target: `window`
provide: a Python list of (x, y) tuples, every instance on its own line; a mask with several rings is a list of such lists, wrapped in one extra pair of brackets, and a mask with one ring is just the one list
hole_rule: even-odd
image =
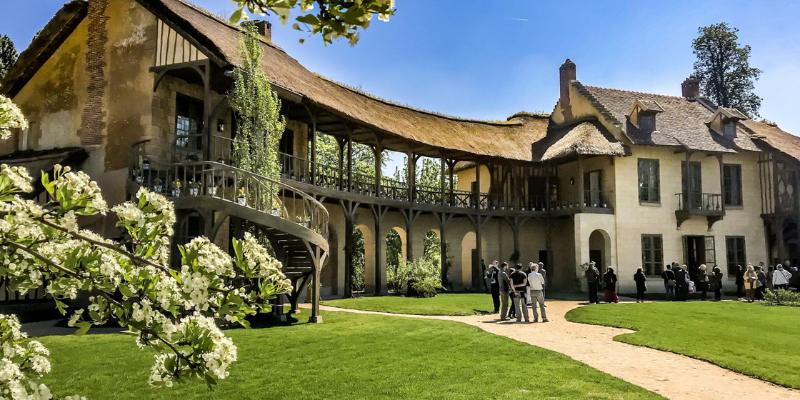
[(639, 114), (639, 127), (641, 131), (648, 132), (653, 132), (655, 129), (655, 115), (651, 114), (645, 114), (647, 115)]
[(638, 161), (639, 197), (639, 202), (649, 202), (656, 203), (660, 201), (660, 189), (659, 166), (659, 160), (655, 159), (646, 159), (640, 158)]
[(642, 249), (642, 267), (646, 275), (660, 275), (663, 270), (663, 260), (662, 237), (661, 235), (641, 235)]
[(742, 206), (741, 165), (724, 164), (723, 169), (723, 188), (724, 204), (727, 206)]
[(736, 276), (740, 264), (743, 268), (746, 264), (745, 241), (744, 237), (738, 236), (728, 236), (726, 239), (727, 265), (728, 275), (730, 277)]
[(723, 132), (723, 136), (727, 138), (732, 139), (736, 137), (736, 123), (732, 121), (728, 122), (727, 121), (724, 125)]

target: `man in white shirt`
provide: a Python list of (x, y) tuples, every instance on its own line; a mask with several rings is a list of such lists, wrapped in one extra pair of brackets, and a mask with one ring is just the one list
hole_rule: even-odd
[(545, 307), (544, 293), (545, 281), (543, 276), (539, 272), (539, 265), (532, 262), (531, 271), (528, 275), (527, 281), (530, 289), (530, 295), (534, 319), (533, 322), (538, 322), (537, 304), (539, 305), (542, 317), (542, 322), (548, 322)]

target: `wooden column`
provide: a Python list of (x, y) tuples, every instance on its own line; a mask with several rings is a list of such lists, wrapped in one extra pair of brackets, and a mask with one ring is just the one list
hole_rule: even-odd
[(353, 241), (354, 227), (354, 222), (355, 214), (360, 204), (349, 200), (340, 200), (340, 204), (342, 207), (345, 219), (345, 265), (344, 270), (345, 274), (344, 279), (344, 297), (352, 297), (352, 285), (353, 263), (353, 255), (354, 245)]
[(577, 161), (578, 173), (577, 171), (578, 199), (578, 206), (583, 209), (585, 200), (584, 197), (584, 174), (582, 158), (579, 154)]
[(348, 135), (347, 140), (347, 190), (348, 192), (352, 191), (353, 177), (353, 146), (352, 139), (350, 135)]
[(445, 206), (446, 203), (446, 194), (445, 196), (446, 188), (446, 159), (442, 153), (440, 160), (440, 187), (439, 189), (441, 198), (440, 199), (440, 203)]
[(413, 224), (421, 212), (411, 209), (406, 210), (401, 210), (404, 218), (406, 233), (406, 260), (410, 262), (413, 260)]
[(303, 175), (308, 174), (309, 183), (316, 184), (316, 118), (307, 105), (303, 104), (304, 107), (309, 117), (311, 127), (308, 133), (308, 139), (310, 146), (307, 169), (303, 171)]
[[(719, 167), (719, 177), (720, 189), (721, 205), (721, 209), (724, 214), (725, 211), (725, 199), (724, 195), (725, 191), (724, 184), (724, 163), (722, 154), (717, 154), (716, 156), (718, 161)], [(743, 194), (743, 189), (742, 192)], [(702, 194), (701, 197), (702, 199)]]
[(210, 62), (207, 60), (204, 65), (203, 74), (204, 97), (203, 100), (203, 119), (204, 123), (202, 135), (203, 138), (206, 142), (202, 148), (206, 160), (211, 160), (212, 152), (211, 154), (212, 133), (210, 117), (212, 112), (211, 107), (210, 66)]
[(475, 198), (475, 208), (480, 210), (481, 206), (481, 175), (480, 170), (481, 172), (481, 166), (480, 162), (476, 160), (475, 162), (476, 180), (476, 189), (473, 195)]
[(416, 163), (417, 159), (414, 153), (409, 151), (405, 154), (407, 154), (407, 174), (408, 200), (409, 202), (413, 202), (415, 197), (416, 187)]
[(374, 148), (375, 172), (375, 197), (381, 197), (382, 171), (382, 155), (383, 149), (379, 141)]
[(445, 239), (446, 235), (446, 227), (447, 223), (452, 216), (452, 214), (441, 213), (438, 214), (440, 235), (440, 249), (441, 261), (440, 259), (441, 282), (443, 287), (447, 287), (449, 283), (447, 276), (447, 247)]
[(337, 137), (336, 139), (339, 150), (338, 167), (338, 171), (337, 184), (339, 191), (344, 190), (344, 161), (345, 155), (344, 157), (345, 147), (345, 140)]
[(454, 189), (455, 191), (454, 184), (455, 186), (454, 177), (454, 167), (457, 161), (453, 160), (448, 160), (449, 187), (449, 197), (448, 204), (451, 206), (455, 206)]
[(385, 262), (381, 250), (381, 246), (385, 238), (381, 233), (381, 231), (383, 220), (389, 208), (381, 205), (372, 205), (372, 210), (374, 218), (375, 238), (374, 236), (375, 255), (374, 270), (375, 278), (375, 295), (382, 295), (381, 266)]

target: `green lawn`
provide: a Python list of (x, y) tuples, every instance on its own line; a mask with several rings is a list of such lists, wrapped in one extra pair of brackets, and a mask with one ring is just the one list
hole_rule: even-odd
[(321, 304), (336, 307), (372, 311), (406, 314), (429, 315), (473, 315), (492, 311), (492, 300), (490, 294), (472, 293), (464, 293), (462, 294), (440, 294), (431, 298), (421, 298), (397, 296), (370, 296), (323, 301)]
[(800, 388), (800, 343), (798, 332), (800, 325), (800, 308), (782, 307), (768, 307), (761, 304), (751, 304), (736, 302), (692, 302), (684, 303), (661, 302), (655, 303), (590, 306), (574, 309), (567, 314), (567, 319), (571, 321), (633, 329), (636, 333), (617, 336), (614, 340), (673, 352), (708, 361), (726, 368), (789, 387)]
[(151, 359), (147, 350), (137, 350), (132, 337), (114, 334), (102, 335), (47, 337), (42, 340), (52, 351), (53, 372), (44, 379), (57, 396), (79, 393), (93, 399), (268, 399), (522, 399), (545, 398), (652, 399), (658, 396), (555, 353), (484, 332), (474, 327), (446, 321), (412, 320), (394, 317), (332, 313), (324, 313), (325, 323), (317, 325), (307, 324), (229, 332), (239, 348), (239, 360), (231, 370), (231, 376), (210, 393), (201, 382), (191, 382), (172, 389), (151, 389), (146, 382)]
[[(421, 298), (397, 296), (370, 296), (323, 301), (322, 304), (335, 307), (400, 314), (433, 315), (449, 315), (458, 316), (471, 315), (490, 312), (493, 306), (491, 296), (487, 293), (453, 293), (449, 294), (440, 294), (432, 298)], [(584, 299), (584, 295), (572, 293), (557, 293), (547, 294), (548, 299), (556, 298), (566, 300), (573, 300)]]

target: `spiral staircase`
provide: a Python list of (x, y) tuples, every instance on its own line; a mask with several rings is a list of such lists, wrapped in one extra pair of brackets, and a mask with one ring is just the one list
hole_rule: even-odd
[(329, 215), (324, 206), (313, 197), (285, 183), (228, 165), (222, 162), (188, 160), (168, 163), (159, 161), (148, 148), (149, 141), (140, 141), (132, 146), (128, 191), (132, 196), (141, 186), (163, 194), (173, 200), (178, 216), (196, 213), (202, 216), (204, 234), (213, 239), (231, 216), (258, 226), (257, 232), (269, 241), (278, 258), (283, 264), (283, 271), (292, 282), (293, 292), (287, 296), (291, 306), (290, 313), (296, 312), (298, 300), (304, 288), (311, 285), (312, 321), (318, 320), (320, 270), (324, 264), (329, 251), (328, 236)]

